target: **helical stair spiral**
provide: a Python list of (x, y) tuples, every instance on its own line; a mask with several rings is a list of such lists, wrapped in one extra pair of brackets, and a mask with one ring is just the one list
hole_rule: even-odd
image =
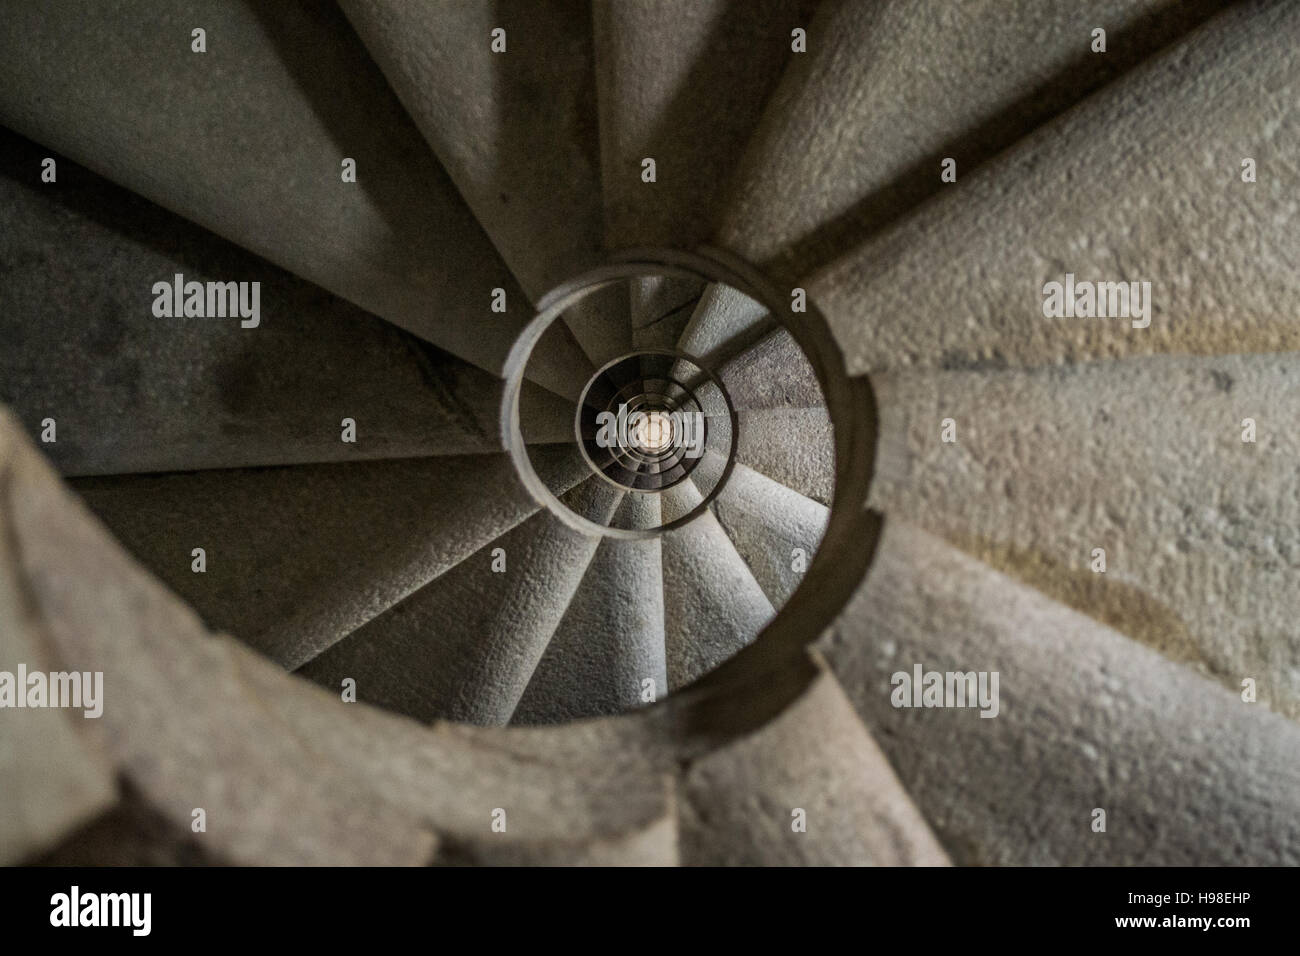
[[(0, 668), (103, 673), (103, 716), (53, 708), (0, 708), (0, 859), (6, 863), (395, 864), (1294, 864), (1300, 861), (1300, 645), (1292, 625), (1300, 557), (1298, 332), (1300, 6), (1280, 0), (880, 0), (451, 0), (0, 2)], [(1040, 289), (1064, 276), (1151, 283), (1150, 323), (1045, 317)], [(900, 707), (892, 685), (914, 669), (1001, 675), (996, 717), (963, 707)], [(159, 308), (174, 286), (259, 288), (258, 317)]]

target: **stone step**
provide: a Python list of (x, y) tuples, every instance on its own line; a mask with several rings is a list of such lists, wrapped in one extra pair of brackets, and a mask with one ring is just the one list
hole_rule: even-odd
[(774, 608), (780, 608), (802, 581), (804, 571), (811, 562), (826, 528), (829, 512), (827, 507), (741, 464), (736, 464), (725, 486), (711, 505), (711, 511), (752, 573)]
[(773, 322), (767, 310), (758, 302), (730, 286), (712, 283), (705, 289), (676, 345), (678, 349), (696, 357), (706, 367), (715, 368), (742, 348), (758, 340), (771, 329)]
[[(808, 292), (827, 316), (852, 375), (910, 366), (965, 368), (1027, 366), (1150, 353), (1212, 354), (1283, 351), (1300, 347), (1300, 279), (1293, 265), (1300, 253), (1300, 233), (1294, 226), (1300, 177), (1291, 159), (1300, 149), (1300, 116), (1289, 106), (1300, 92), (1300, 61), (1290, 54), (1300, 33), (1300, 6), (1282, 2), (1251, 2), (1235, 6), (985, 165), (903, 221), (853, 249), (808, 281)], [(1150, 283), (1143, 314), (1116, 318), (1047, 318), (1048, 283), (1065, 283), (1069, 275), (1086, 282)], [(1242, 182), (1245, 158), (1256, 161), (1258, 182)]]
[(807, 498), (826, 506), (831, 504), (835, 483), (835, 455), (833, 431), (826, 408), (771, 408), (743, 410), (738, 413), (737, 461), (742, 464)]
[[(810, 0), (752, 0), (741, 7), (722, 0), (622, 0), (592, 4), (596, 58), (601, 156), (607, 244), (613, 248), (656, 245), (687, 249), (710, 239), (717, 215), (736, 160), (758, 121), (765, 100), (778, 81), (791, 52), (791, 30), (808, 25), (814, 5)], [(655, 159), (656, 182), (644, 183), (642, 160)]]
[[(887, 520), (875, 561), (862, 587), (818, 645), (900, 779), (955, 863), (965, 865), (1294, 865), (1300, 861), (1300, 727), (996, 571), (906, 522)], [(892, 701), (906, 699), (908, 679), (919, 665), (924, 673), (998, 673), (997, 716), (982, 718), (992, 707), (895, 707)]]
[[(876, 379), (882, 428), (871, 502), (887, 514), (915, 522), (975, 556), (1239, 692), (1246, 677), (1256, 680), (1261, 704), (1300, 719), (1300, 638), (1294, 630), (1294, 582), (1300, 570), (1300, 506), (1294, 475), (1300, 447), (1293, 423), (1300, 419), (1300, 358), (1291, 354), (1194, 358), (1156, 356), (1062, 368), (992, 372), (912, 372)], [(950, 416), (956, 421), (956, 443), (941, 442), (941, 421)], [(1255, 419), (1256, 443), (1242, 442), (1245, 418)], [(1104, 549), (1104, 573), (1095, 570), (1097, 548)]]
[[(238, 2), (214, 7), (199, 0), (180, 0), (161, 11), (139, 0), (111, 8), (58, 0), (37, 8), (13, 5), (0, 41), (0, 122), (225, 238), (497, 375), (516, 336), (532, 315), (526, 298), (339, 9), (297, 0), (271, 5)], [(576, 343), (557, 340), (554, 355), (536, 362), (532, 372), (548, 387), (566, 395), (573, 369), (586, 361)], [(206, 30), (207, 53), (192, 52), (193, 29)], [(506, 313), (491, 312), (494, 288), (506, 290)], [(344, 158), (356, 161), (356, 182), (343, 182)]]
[(948, 858), (834, 678), (823, 671), (801, 695), (770, 722), (693, 762), (684, 774), (679, 797), (681, 860), (684, 865), (725, 866), (779, 865), (784, 866), (947, 866)]
[[(808, 30), (808, 53), (794, 57), (745, 154), (717, 241), (795, 283), (929, 197), (956, 187), (940, 180), (942, 158), (955, 158), (959, 184), (980, 164), (1145, 59), (1228, 4), (1225, 0), (1096, 0), (1085, 5), (1018, 0), (859, 3), (839, 0), (822, 4)], [(1091, 53), (1094, 28), (1106, 30), (1106, 53)]]
[[(472, 0), (455, 4), (423, 5), (394, 0), (345, 0), (341, 5), (395, 92), (533, 302), (551, 288), (600, 261), (602, 237), (598, 144), (590, 6), (585, 0), (562, 0), (544, 5), (516, 1)], [(493, 52), (493, 33), (504, 29), (504, 52)]]
[[(497, 452), (502, 381), (66, 160), (59, 161), (57, 185), (40, 185), (34, 176), (47, 149), (0, 129), (0, 258), (11, 265), (0, 292), (0, 400), (8, 402), (34, 437), (47, 417), (55, 420), (55, 442), (41, 446), (65, 475), (108, 474)], [(241, 318), (158, 318), (152, 313), (154, 282), (172, 284), (177, 273), (190, 282), (259, 282), (257, 328), (241, 328)], [(528, 382), (520, 398), (530, 440), (561, 441), (571, 432), (571, 413), (566, 402)], [(341, 442), (343, 418), (356, 422), (356, 442)]]
[[(668, 688), (664, 642), (664, 607), (660, 540), (655, 538), (632, 541), (602, 539), (581, 583), (531, 677), (510, 721), (515, 724), (557, 723), (630, 710), (647, 702), (643, 698), (644, 680), (654, 681), (650, 701), (666, 694)], [(639, 527), (657, 526), (660, 519), (658, 495), (627, 494), (619, 508), (638, 512), (615, 519)]]
[[(671, 690), (682, 688), (725, 661), (752, 641), (774, 613), (772, 605), (712, 513), (707, 510), (691, 522), (661, 536), (667, 676)], [(698, 505), (702, 498), (689, 480), (666, 491), (660, 498), (664, 521), (674, 520)]]
[[(532, 302), (563, 281), (601, 262), (603, 211), (600, 196), (599, 158), (590, 9), (586, 0), (546, 4), (484, 0), (435, 7), (390, 0), (349, 0), (341, 5), (409, 113)], [(569, 324), (587, 355), (600, 351), (604, 337), (588, 338), (582, 324)], [(493, 34), (504, 29), (505, 52), (493, 52)]]
[[(584, 578), (600, 539), (573, 532), (547, 511), (542, 511), (441, 575), (299, 668), (299, 673), (325, 687), (338, 688), (347, 677), (355, 680), (359, 698), (427, 722), (440, 719), (479, 724), (505, 724), (513, 713), (550, 640)], [(599, 479), (589, 478), (560, 500), (587, 515), (612, 516), (622, 493)]]
[(633, 346), (638, 349), (674, 347), (690, 319), (706, 286), (701, 280), (661, 276), (650, 276), (631, 280), (629, 285), (631, 332)]
[(739, 355), (726, 361), (717, 372), (724, 385), (735, 408), (739, 410), (781, 408), (814, 408), (824, 406), (825, 401), (813, 367), (790, 333), (782, 327), (766, 335)]
[[(234, 634), (290, 669), (356, 629), (535, 513), (538, 507), (519, 484), (509, 458), (498, 454), (182, 474), (80, 479), (72, 485), (130, 553), (197, 610), (209, 626)], [(560, 486), (572, 486), (586, 473), (577, 453), (559, 446), (534, 449), (534, 461)], [(206, 572), (192, 572), (192, 548), (205, 549)]]
[(619, 281), (591, 293), (563, 313), (564, 323), (571, 329), (574, 336), (582, 345), (593, 367), (598, 368), (631, 352), (633, 335), (630, 300), (632, 293), (629, 282)]

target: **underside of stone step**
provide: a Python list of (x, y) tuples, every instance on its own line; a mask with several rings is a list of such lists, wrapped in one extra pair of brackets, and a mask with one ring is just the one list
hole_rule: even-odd
[(831, 503), (835, 482), (834, 436), (826, 408), (772, 408), (738, 412), (737, 461), (742, 464), (814, 501), (827, 506)]
[(555, 285), (599, 262), (602, 225), (590, 8), (585, 0), (551, 0), (547, 3), (483, 0), (430, 6), (400, 0), (345, 0), (342, 6), (380, 68), (469, 205), (533, 302)]
[[(904, 516), (997, 568), (1240, 691), (1243, 678), (1255, 680), (1261, 705), (1300, 718), (1300, 642), (1292, 626), (1296, 577), (1300, 567), (1300, 492), (1294, 479), (1300, 448), (1292, 424), (1300, 418), (1300, 361), (1290, 354), (1204, 358), (1151, 357), (1031, 372), (915, 372), (876, 380), (883, 428), (872, 502), (891, 516)], [(941, 442), (941, 421), (951, 415), (957, 424), (956, 443)]]
[[(655, 700), (668, 690), (664, 642), (664, 603), (659, 539), (640, 541), (602, 540), (582, 581), (541, 658), (510, 720), (515, 724), (558, 723), (628, 710)], [(635, 510), (638, 514), (616, 515), (616, 524), (650, 528), (660, 523), (658, 496), (626, 495), (619, 509)]]
[(771, 329), (774, 323), (767, 309), (758, 302), (731, 286), (714, 283), (708, 286), (697, 304), (676, 346), (681, 351), (699, 358), (706, 367), (714, 367), (760, 339)]
[(825, 401), (813, 367), (789, 331), (782, 328), (770, 332), (740, 354), (724, 363), (718, 373), (726, 388), (733, 404), (738, 410), (778, 408), (814, 408), (823, 406)]
[(694, 762), (686, 772), (680, 790), (682, 862), (687, 865), (725, 866), (946, 865), (949, 860), (833, 677), (825, 672), (769, 725)]
[[(308, 2), (207, 4), (184, 0), (159, 11), (155, 5), (136, 0), (110, 8), (57, 1), (40, 6), (5, 3), (8, 28), (0, 38), (0, 122), (218, 234), (497, 375), (515, 336), (532, 315), (528, 301), (343, 17), (334, 6)], [(539, 354), (533, 372), (563, 395), (571, 385), (567, 371), (584, 360), (575, 343), (556, 340), (554, 362)], [(193, 52), (191, 30), (202, 22), (207, 52)], [(492, 312), (494, 289), (505, 290), (507, 310)], [(345, 160), (355, 161), (355, 181), (345, 180)]]
[[(53, 418), (53, 440), (43, 447), (65, 474), (107, 474), (496, 452), (502, 381), (65, 160), (59, 161), (57, 191), (35, 176), (48, 150), (4, 130), (0, 133), (0, 258), (10, 265), (0, 295), (0, 399), (10, 404), (34, 436)], [(256, 299), (245, 285), (249, 318), (240, 317), (237, 298), (217, 317), (157, 316), (154, 283), (162, 281), (169, 309), (177, 275), (186, 283), (258, 283)], [(529, 440), (559, 441), (571, 434), (571, 412), (564, 401), (527, 382), (521, 400)], [(355, 441), (344, 442), (345, 418), (353, 421)]]
[[(861, 3), (837, 0), (822, 4), (808, 31), (808, 53), (793, 59), (747, 151), (717, 241), (795, 281), (842, 254), (843, 250), (941, 190), (958, 188), (941, 178), (943, 159), (954, 159), (958, 184), (980, 164), (1228, 5), (1226, 0), (1102, 0), (1085, 4), (1045, 3), (1034, 0), (965, 0), (961, 3)], [(1106, 52), (1093, 52), (1096, 28), (1105, 31)]]
[(595, 368), (601, 368), (607, 363), (632, 351), (633, 339), (631, 300), (632, 291), (628, 282), (616, 282), (587, 295), (564, 313), (563, 318)]
[[(980, 563), (911, 525), (887, 520), (883, 541), (866, 582), (819, 646), (906, 788), (955, 862), (968, 865), (1296, 865), (1300, 846), (1300, 727)], [(918, 669), (936, 674), (946, 696), (949, 673), (976, 677), (975, 705), (927, 707), (909, 683)]]
[[(617, 3), (592, 3), (599, 98), (601, 155), (607, 242), (612, 248), (655, 245), (691, 248), (713, 234), (716, 211), (729, 182), (735, 156), (745, 145), (791, 53), (793, 29), (807, 27), (814, 4), (808, 0), (754, 0), (740, 5), (721, 0), (623, 0)], [(646, 159), (655, 161), (654, 182), (643, 179)]]
[[(669, 685), (672, 690), (684, 687), (749, 644), (773, 615), (773, 607), (714, 516), (707, 511), (689, 523), (661, 536), (665, 619), (665, 642)], [(671, 521), (700, 504), (701, 495), (689, 481), (673, 488), (660, 497), (664, 520)]]
[(804, 572), (816, 551), (826, 527), (829, 512), (827, 507), (741, 464), (735, 466), (723, 490), (711, 505), (712, 512), (774, 607), (779, 608), (802, 581)]
[[(508, 457), (499, 454), (167, 475), (80, 479), (73, 486), (131, 553), (202, 615), (208, 626), (235, 634), (289, 668), (348, 633), (534, 513), (538, 507), (518, 483)], [(533, 457), (562, 483), (578, 481), (586, 469), (573, 451), (544, 445)], [(196, 548), (202, 548), (203, 571), (196, 574)]]
[[(1300, 347), (1300, 280), (1293, 265), (1300, 253), (1300, 233), (1294, 227), (1299, 179), (1292, 158), (1300, 149), (1300, 117), (1291, 107), (1300, 88), (1300, 61), (1290, 54), (1300, 36), (1300, 6), (1282, 2), (1249, 2), (1234, 7), (987, 164), (905, 220), (845, 254), (809, 282), (808, 292), (826, 314), (852, 374), (905, 367), (992, 368), (1166, 352), (1201, 354), (1283, 351)], [(917, 316), (943, 316), (943, 321), (917, 321)]]
[(674, 348), (700, 300), (705, 287), (701, 281), (673, 277), (653, 276), (634, 280), (629, 284), (632, 342), (636, 349), (661, 348)]
[[(328, 688), (339, 688), (347, 678), (355, 679), (358, 698), (427, 721), (443, 719), (480, 724), (506, 724), (515, 709), (547, 645), (579, 587), (600, 540), (575, 533), (545, 510), (480, 550), (300, 668), (298, 673)], [(608, 521), (623, 494), (597, 478), (588, 479), (560, 500), (579, 512), (597, 511)]]
[[(478, 746), (462, 734), (428, 728), (314, 687), (226, 636), (209, 634), (194, 615), (114, 545), (4, 415), (0, 420), (0, 462), (4, 556), (0, 594), (22, 593), (28, 603), (17, 609), (20, 621), (35, 622), (35, 659), (105, 675), (105, 706), (100, 720), (71, 723), (82, 747), (95, 753), (169, 829), (190, 829), (192, 808), (204, 807), (209, 823), (203, 843), (214, 858), (236, 863), (366, 865), (441, 862), (676, 862), (676, 831), (671, 799), (655, 776), (611, 779), (599, 766), (580, 776), (549, 766), (535, 748), (526, 760), (503, 749)], [(69, 824), (98, 807), (104, 788), (92, 778), (77, 789), (48, 789), (44, 820)], [(492, 829), (499, 809), (509, 819), (506, 835)], [(18, 778), (36, 771), (26, 751)], [(0, 633), (18, 634), (14, 619), (5, 618)], [(44, 710), (42, 716), (68, 717), (62, 710)], [(46, 831), (38, 842), (52, 846), (53, 834)], [(41, 848), (20, 846), (28, 859)]]

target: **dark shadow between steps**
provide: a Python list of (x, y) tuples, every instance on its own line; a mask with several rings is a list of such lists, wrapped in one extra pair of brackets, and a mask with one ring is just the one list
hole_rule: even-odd
[(41, 853), (25, 860), (21, 865), (46, 867), (228, 866), (234, 864), (202, 841), (189, 828), (177, 824), (162, 811), (150, 804), (147, 797), (124, 775), (118, 779), (118, 803), (68, 833), (58, 842)]
[[(726, 186), (792, 54), (790, 31), (796, 26), (807, 26), (817, 3), (813, 0), (728, 0), (724, 13), (718, 14), (687, 75), (636, 154), (657, 156), (660, 186), (673, 191), (656, 203), (656, 213), (648, 224), (643, 217), (634, 236), (620, 236), (627, 245), (671, 245), (688, 249), (708, 240), (714, 232)], [(626, 224), (637, 210), (620, 210), (614, 218)]]
[[(310, 0), (298, 0), (288, 3), (249, 3), (249, 9), (257, 18), (286, 69), (313, 108), (313, 113), (338, 148), (338, 156), (355, 158), (357, 165), (356, 187), (365, 192), (374, 208), (380, 211), (389, 230), (383, 258), (402, 261), (402, 250), (419, 245), (419, 233), (438, 224), (414, 222), (406, 211), (406, 199), (394, 187), (402, 178), (384, 174), (386, 169), (406, 169), (415, 182), (432, 182), (435, 193), (443, 193), (463, 204), (458, 191), (432, 153), (337, 4)], [(402, 131), (387, 144), (373, 134), (396, 130)], [(386, 149), (400, 143), (403, 151), (395, 155)], [(327, 46), (312, 41), (326, 39)]]
[[(282, 274), (295, 282), (310, 285), (260, 257), (220, 237), (195, 222), (182, 217), (129, 190), (115, 184), (56, 151), (35, 142), (10, 129), (0, 126), (0, 176), (13, 181), (49, 202), (56, 203), (78, 217), (88, 219), (197, 273), (215, 273), (231, 281), (265, 279), (265, 273)], [(57, 167), (57, 188), (40, 183), (40, 163), (44, 157), (54, 157)], [(11, 271), (11, 264), (0, 262), (0, 281)]]
[[(599, 118), (592, 19), (589, 0), (549, 0), (545, 4), (530, 0), (494, 0), (490, 25), (506, 29), (508, 55), (491, 56), (493, 92), (490, 117), (496, 154), (487, 158), (492, 164), (492, 191), (502, 206), (526, 202), (548, 183), (558, 191), (579, 180), (592, 192), (567, 224), (570, 234), (580, 233), (586, 241), (559, 249), (531, 249), (531, 255), (548, 254), (546, 273), (553, 285), (602, 262), (601, 232)], [(537, 156), (533, 144), (555, 136), (559, 142), (578, 144), (578, 157), (586, 168), (577, 171), (566, 167), (575, 157), (564, 155)], [(543, 125), (558, 115), (569, 128), (557, 135)], [(521, 170), (527, 170), (533, 182), (520, 184)], [(486, 34), (464, 42), (489, 42)], [(586, 69), (572, 70), (571, 66), (585, 65)], [(511, 155), (499, 155), (505, 148)]]
[[(464, 266), (465, 249), (440, 235), (442, 223), (417, 219), (410, 214), (410, 192), (435, 197), (443, 209), (467, 228), (479, 229), (485, 249), (497, 249), (391, 88), (387, 80), (336, 3), (302, 0), (296, 3), (250, 4), (281, 60), (338, 149), (338, 156), (355, 158), (358, 172), (355, 186), (363, 190), (386, 223), (387, 233), (372, 259), (401, 280), (396, 268), (425, 272), (454, 270)], [(584, 354), (566, 326), (556, 329), (553, 345), (557, 366)], [(507, 303), (528, 303), (529, 298), (498, 254)], [(484, 317), (519, 332), (529, 311), (516, 306), (502, 315), (487, 313)], [(411, 262), (410, 250), (427, 247), (429, 234), (439, 237), (436, 262)], [(553, 383), (547, 386), (560, 395), (564, 392)], [(454, 303), (463, 310), (467, 303)]]

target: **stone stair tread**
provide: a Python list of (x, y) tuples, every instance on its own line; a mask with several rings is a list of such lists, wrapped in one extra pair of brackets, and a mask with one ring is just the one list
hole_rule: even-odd
[[(808, 53), (794, 57), (744, 156), (721, 221), (717, 242), (796, 282), (941, 190), (957, 188), (940, 180), (940, 160), (955, 157), (959, 184), (978, 166), (1228, 5), (1226, 0), (1096, 0), (1085, 5), (1018, 0), (965, 0), (961, 3), (823, 3), (808, 28)], [(1093, 28), (1105, 28), (1109, 44), (1104, 55), (1090, 52)], [(969, 40), (977, 24), (979, 43)]]
[[(1300, 727), (990, 568), (912, 525), (888, 519), (871, 572), (832, 628), (816, 644), (954, 862), (963, 865), (1296, 865), (1300, 838)], [(998, 716), (986, 720), (972, 707), (893, 707), (893, 673), (912, 674), (916, 665), (933, 672), (998, 672)], [(1106, 811), (1106, 832), (1093, 831), (1094, 808)]]
[[(339, 687), (345, 678), (355, 679), (359, 698), (393, 709), (425, 722), (440, 719), (480, 724), (504, 724), (509, 720), (551, 638), (581, 584), (600, 540), (573, 531), (545, 509), (482, 548), (299, 668), (300, 674), (327, 687)], [(562, 502), (576, 509), (587, 503), (611, 515), (622, 493), (593, 476), (562, 497)], [(504, 559), (504, 571), (494, 571), (494, 561)]]
[(743, 410), (738, 413), (737, 461), (742, 464), (818, 503), (829, 506), (834, 492), (835, 474), (834, 439), (832, 426), (825, 408), (771, 408)]
[[(765, 100), (778, 81), (791, 52), (791, 29), (807, 25), (814, 4), (808, 0), (752, 0), (740, 6), (721, 0), (623, 0), (617, 3), (592, 3), (607, 244), (612, 248), (639, 246), (692, 247), (712, 237), (716, 215), (735, 161), (760, 117)], [(642, 159), (656, 159), (656, 183), (642, 182)]]
[[(988, 368), (1042, 365), (1152, 353), (1219, 354), (1296, 350), (1300, 345), (1300, 284), (1293, 265), (1300, 253), (1300, 233), (1294, 227), (1296, 170), (1288, 158), (1300, 150), (1300, 118), (1290, 106), (1300, 85), (1300, 63), (1289, 54), (1300, 31), (1300, 8), (1288, 3), (1262, 2), (1236, 5), (962, 179), (959, 184), (892, 227), (847, 252), (808, 280), (808, 292), (827, 317), (852, 375), (907, 367)], [(1084, 282), (1149, 282), (1146, 316), (1099, 318), (1046, 318), (1045, 285), (1072, 276)], [(1258, 161), (1258, 182), (1241, 182), (1243, 157)]]
[[(715, 517), (707, 510), (691, 522), (661, 536), (665, 618), (665, 644), (669, 686), (674, 691), (691, 683), (750, 643), (774, 613), (771, 604)], [(664, 521), (670, 521), (693, 508), (703, 499), (692, 483), (685, 482), (660, 495)]]
[[(667, 692), (664, 638), (664, 613), (660, 542), (655, 539), (629, 541), (602, 539), (580, 585), (540, 660), (510, 720), (516, 724), (558, 723), (629, 710), (642, 704), (643, 680), (653, 680), (653, 700)], [(658, 495), (627, 494), (620, 507), (638, 511), (627, 518), (634, 527), (652, 527), (659, 523)]]
[[(259, 469), (77, 479), (72, 486), (133, 555), (199, 612), (210, 626), (233, 633), (290, 669), (347, 634), (528, 517), (539, 508), (519, 484), (508, 456), (496, 454)], [(578, 481), (585, 468), (574, 451), (545, 445), (533, 457), (570, 483)], [(193, 573), (191, 552), (197, 546), (205, 549), (206, 572)]]
[[(341, 6), (406, 109), (530, 298), (535, 302), (552, 287), (599, 262), (602, 224), (596, 130), (589, 119), (595, 112), (590, 11), (585, 0), (568, 0), (544, 5), (473, 0), (454, 4), (425, 5), (393, 0), (344, 0)], [(505, 53), (492, 52), (492, 33), (505, 30)]]
[[(1258, 679), (1261, 705), (1300, 719), (1300, 640), (1293, 629), (1295, 577), (1300, 570), (1300, 506), (1294, 480), (1300, 445), (1290, 423), (1300, 420), (1300, 357), (1282, 354), (1205, 357), (1152, 356), (1058, 368), (977, 372), (914, 371), (876, 378), (882, 430), (870, 502), (888, 515), (912, 521), (1008, 574), (1240, 692), (1243, 676)], [(948, 415), (957, 420), (957, 443), (940, 442), (940, 422)], [(1243, 419), (1258, 415), (1256, 443), (1243, 442)], [(1105, 572), (1095, 571), (1096, 548), (1104, 550)]]
[[(56, 441), (43, 447), (65, 475), (116, 474), (497, 452), (502, 381), (60, 157), (57, 193), (30, 181), (47, 149), (0, 129), (0, 259), (11, 264), (0, 294), (0, 396), (37, 436), (46, 417), (55, 419)], [(177, 274), (192, 282), (259, 282), (259, 325), (245, 330), (239, 317), (159, 319), (151, 309), (154, 282), (173, 283)], [(563, 400), (529, 382), (521, 395), (528, 440), (558, 441), (571, 434), (571, 411)], [(340, 441), (344, 417), (357, 422), (357, 442)]]
[(825, 530), (829, 515), (827, 507), (741, 464), (736, 464), (726, 485), (711, 505), (712, 512), (774, 607), (780, 608), (802, 581), (804, 572), (795, 568), (795, 549), (803, 553), (804, 569), (810, 564)]
[[(38, 8), (17, 4), (8, 9), (8, 27), (0, 38), (0, 122), (174, 212), (494, 374), (500, 374), (511, 344), (532, 313), (525, 296), (339, 10), (319, 5), (230, 3), (214, 8), (197, 0), (181, 0), (160, 11), (147, 3), (114, 8), (57, 0)], [(567, 371), (586, 360), (577, 344), (556, 339), (550, 356), (539, 355), (533, 374), (562, 395), (570, 383)], [(205, 25), (208, 52), (191, 52), (194, 24)], [(492, 290), (507, 291), (507, 313), (491, 312)], [(357, 160), (357, 182), (342, 181), (343, 158)]]

